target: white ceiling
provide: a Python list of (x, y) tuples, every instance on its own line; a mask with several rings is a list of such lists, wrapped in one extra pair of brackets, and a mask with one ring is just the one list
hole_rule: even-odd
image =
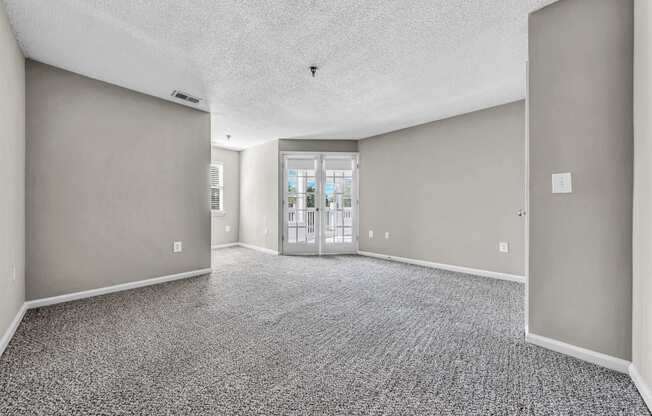
[[(232, 135), (229, 145), (240, 148), (277, 138), (361, 138), (523, 98), (525, 94), (525, 62), (527, 58), (527, 13), (556, 0), (118, 0), (4, 0), (21, 46), (27, 57), (168, 100), (173, 89), (180, 89), (205, 99), (201, 106), (213, 114), (213, 140), (225, 144), (226, 133)], [(308, 67), (313, 63), (320, 67), (316, 78), (311, 77)]]

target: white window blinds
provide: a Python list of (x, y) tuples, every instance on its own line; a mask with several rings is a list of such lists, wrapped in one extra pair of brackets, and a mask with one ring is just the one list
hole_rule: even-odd
[(223, 164), (216, 162), (212, 162), (210, 168), (210, 202), (212, 211), (224, 211), (224, 203), (223, 196), (224, 192), (223, 171)]

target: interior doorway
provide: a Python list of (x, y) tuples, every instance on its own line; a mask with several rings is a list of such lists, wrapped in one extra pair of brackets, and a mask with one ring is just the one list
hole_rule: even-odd
[(295, 255), (313, 255), (357, 253), (358, 243), (358, 155), (354, 153), (319, 153), (286, 152), (282, 154), (283, 185), (282, 212), (282, 254)]

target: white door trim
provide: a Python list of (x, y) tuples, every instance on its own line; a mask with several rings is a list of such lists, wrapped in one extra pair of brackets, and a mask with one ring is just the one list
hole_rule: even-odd
[(529, 261), (530, 237), (529, 227), (530, 225), (530, 197), (529, 192), (530, 170), (529, 152), (530, 146), (530, 133), (529, 116), (530, 112), (529, 107), (530, 100), (529, 97), (530, 93), (529, 84), (529, 62), (526, 61), (525, 67), (526, 77), (525, 119), (525, 164), (524, 169), (525, 173), (524, 184), (524, 208), (525, 212), (524, 223), (524, 269), (523, 271), (525, 283), (524, 310), (524, 326), (526, 329), (526, 334), (529, 326)]

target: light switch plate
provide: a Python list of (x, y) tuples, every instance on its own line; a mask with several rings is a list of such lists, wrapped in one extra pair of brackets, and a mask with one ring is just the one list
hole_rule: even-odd
[(557, 173), (552, 175), (552, 193), (572, 193), (572, 177), (571, 173)]
[(389, 232), (385, 232), (385, 239), (389, 239), (390, 238), (390, 234)]
[(368, 234), (369, 238), (369, 239), (373, 239), (374, 235), (374, 234), (373, 230), (369, 230)]
[(227, 232), (227, 233), (231, 231), (231, 227), (230, 225), (226, 225), (225, 228), (225, 232)]
[(173, 251), (174, 253), (178, 253), (182, 252), (182, 242), (180, 241), (174, 241), (173, 244)]

